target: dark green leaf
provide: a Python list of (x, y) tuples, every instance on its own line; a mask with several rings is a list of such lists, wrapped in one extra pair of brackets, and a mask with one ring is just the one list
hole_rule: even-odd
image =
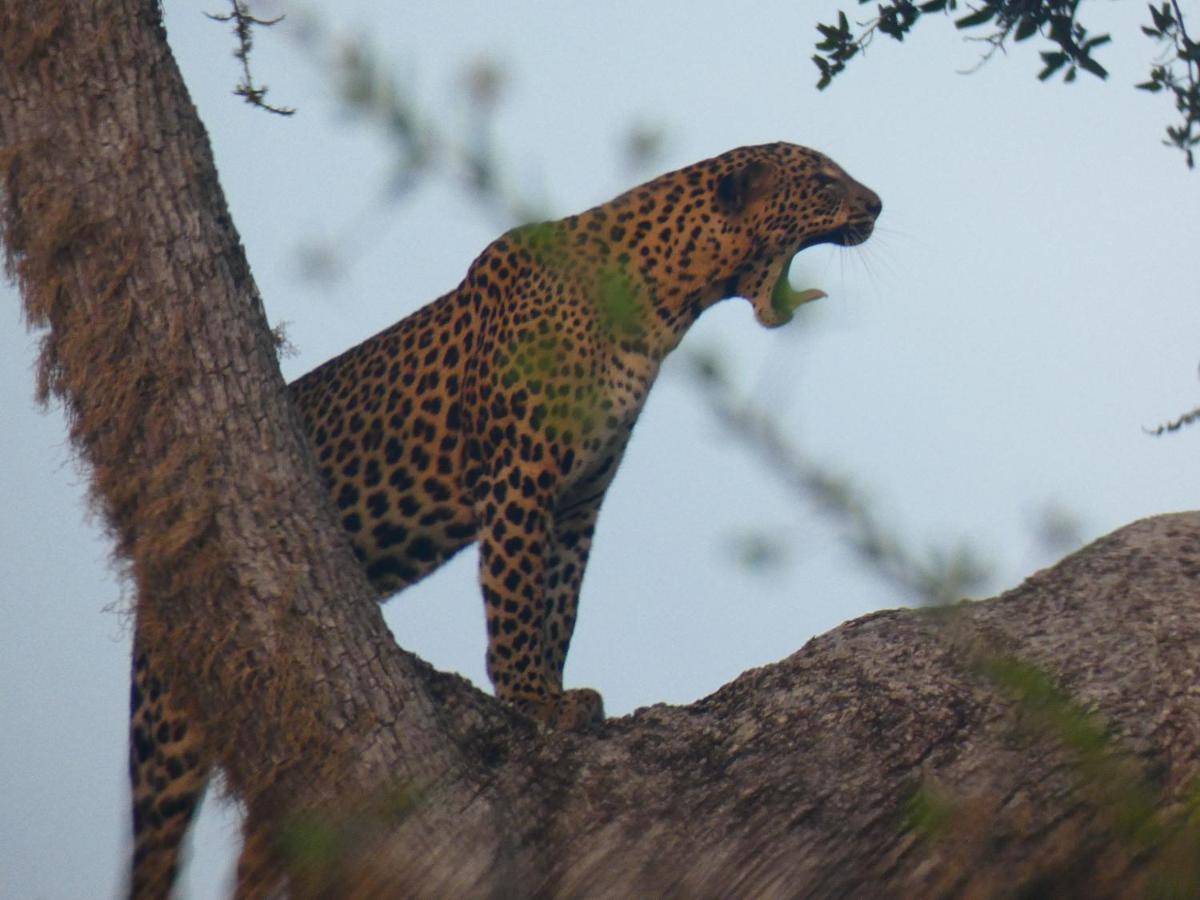
[(927, 0), (929, 1), (919, 5), (918, 9), (923, 13), (935, 12), (943, 10), (947, 4), (947, 0)]
[(831, 82), (833, 75), (837, 73), (826, 60), (819, 55), (815, 55), (811, 58), (814, 63), (821, 71), (821, 75), (817, 85), (817, 90), (824, 90)]
[(1074, 47), (1074, 42), (1072, 34), (1073, 23), (1070, 17), (1065, 15), (1054, 15), (1049, 18), (1049, 38), (1070, 53)]
[(1138, 89), (1145, 90), (1151, 92), (1159, 92), (1162, 88), (1161, 82), (1153, 81), (1148, 81), (1134, 86)]
[(1095, 47), (1101, 46), (1111, 41), (1111, 35), (1105, 34), (1089, 39), (1083, 43), (1082, 48), (1083, 51), (1088, 51)]
[(1037, 76), (1039, 80), (1045, 81), (1061, 68), (1067, 61), (1067, 54), (1060, 52), (1043, 52), (1040, 54), (1044, 64), (1044, 68)]
[(1160, 38), (1163, 36), (1161, 32), (1146, 26), (1141, 26), (1141, 30), (1148, 36), (1156, 38)]
[(956, 28), (960, 29), (978, 26), (991, 20), (995, 15), (997, 11), (995, 7), (990, 6), (986, 6), (968, 15), (955, 21)]
[(1088, 56), (1080, 56), (1077, 61), (1079, 67), (1102, 79), (1106, 79), (1108, 74), (1107, 70), (1097, 62)]
[(1167, 3), (1163, 3), (1160, 11), (1150, 4), (1149, 9), (1155, 26), (1160, 32), (1165, 31), (1173, 24), (1174, 20), (1173, 16)]
[(1014, 34), (1014, 39), (1019, 42), (1027, 39), (1037, 32), (1040, 23), (1036, 20), (1030, 17), (1025, 17), (1019, 23)]

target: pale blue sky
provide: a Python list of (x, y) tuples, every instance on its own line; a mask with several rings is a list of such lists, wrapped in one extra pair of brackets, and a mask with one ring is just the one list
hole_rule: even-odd
[[(1137, 3), (1086, 5), (1092, 30), (1116, 35), (1101, 57), (1111, 81), (1039, 85), (1035, 41), (965, 77), (980, 50), (933, 21), (902, 46), (879, 42), (824, 94), (813, 90), (812, 26), (835, 6), (789, 2), (656, 4), (626, 0), (603, 5), (575, 3), (341, 3), (327, 8), (330, 26), (348, 39), (366, 34), (449, 130), (466, 117), (458, 89), (464, 68), (484, 53), (499, 60), (509, 77), (495, 136), (516, 182), (561, 214), (581, 210), (645, 179), (621, 168), (618, 147), (631, 120), (660, 123), (668, 137), (660, 171), (743, 144), (782, 139), (820, 148), (883, 197), (885, 210), (872, 241), (860, 249), (812, 248), (792, 269), (795, 285), (827, 290), (808, 327), (762, 332), (745, 303), (734, 300), (708, 313), (683, 345), (724, 352), (744, 389), (768, 404), (807, 451), (851, 474), (917, 547), (967, 538), (1000, 564), (996, 587), (1010, 586), (1042, 564), (1029, 525), (1042, 503), (1056, 501), (1080, 515), (1090, 539), (1142, 515), (1195, 507), (1196, 432), (1155, 441), (1140, 431), (1198, 402), (1200, 179), (1158, 141), (1170, 107), (1133, 89), (1154, 49), (1136, 30), (1145, 8)], [(689, 702), (856, 614), (910, 600), (858, 571), (820, 516), (794, 502), (707, 414), (678, 364), (666, 366), (603, 513), (567, 681), (600, 689), (614, 715), (651, 702)], [(127, 848), (125, 757), (128, 635), (106, 546), (80, 505), (86, 477), (72, 464), (60, 412), (35, 409), (31, 374), (36, 338), (23, 331), (9, 288), (0, 317), (0, 589), (5, 617), (0, 653), (0, 897), (56, 900), (117, 892)], [(187, 3), (167, 0), (169, 36), (214, 144), (221, 179), (273, 323), (284, 319), (299, 355), (282, 363), (289, 379), (450, 289), (500, 226), (447, 181), (430, 182), (351, 233), (372, 235), (342, 280), (331, 286), (301, 281), (294, 262), (300, 241), (345, 235), (370, 207), (388, 172), (388, 149), (377, 133), (340, 113), (325, 75), (282, 30), (259, 35), (254, 65), (276, 101), (300, 107), (289, 121), (251, 111), (228, 93), (238, 76), (228, 34)], [(387, 605), (387, 619), (401, 644), (482, 684), (484, 636), (470, 553)], [(759, 523), (783, 530), (796, 552), (791, 566), (771, 576), (750, 575), (732, 563), (727, 539)], [(188, 896), (219, 897), (236, 837), (234, 818), (206, 816)]]

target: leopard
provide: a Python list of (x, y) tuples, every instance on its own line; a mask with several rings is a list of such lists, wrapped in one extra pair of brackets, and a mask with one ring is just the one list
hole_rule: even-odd
[[(797, 144), (779, 142), (738, 148), (665, 174), (578, 215), (509, 230), (482, 251), (455, 289), (299, 378), (289, 386), (320, 475), (351, 548), (381, 601), (422, 579), (473, 542), (479, 546), (478, 571), (486, 622), (486, 670), (498, 698), (548, 731), (587, 729), (605, 718), (600, 694), (588, 688), (564, 689), (563, 671), (578, 612), (580, 591), (600, 510), (661, 364), (706, 309), (725, 298), (746, 298), (759, 324), (772, 329), (791, 320), (798, 302), (824, 296), (821, 291), (781, 292), (792, 257), (815, 244), (855, 246), (869, 239), (883, 206), (877, 194), (852, 178), (827, 156)], [(201, 730), (173, 696), (135, 635), (130, 750), (134, 821), (132, 896), (162, 896), (174, 879), (181, 841), (211, 773)]]

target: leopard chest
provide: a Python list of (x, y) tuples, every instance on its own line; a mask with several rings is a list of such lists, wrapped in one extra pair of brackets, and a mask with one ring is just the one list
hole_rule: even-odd
[(514, 340), (504, 330), (496, 330), (496, 340), (477, 361), (473, 390), (468, 391), (473, 452), (482, 475), (515, 467), (540, 478), (548, 493), (566, 499), (580, 490), (593, 490), (599, 481), (608, 482), (643, 406), (659, 366), (641, 355), (622, 353), (619, 348), (599, 345), (565, 329), (557, 328), (537, 332), (539, 339)]
[(560, 495), (567, 506), (577, 498), (602, 491), (612, 479), (643, 408), (659, 368), (657, 363), (635, 354), (631, 355), (613, 351), (595, 367), (583, 396), (587, 399), (572, 410), (576, 429), (568, 429), (559, 435), (561, 447), (557, 457), (570, 459), (573, 463), (560, 473)]

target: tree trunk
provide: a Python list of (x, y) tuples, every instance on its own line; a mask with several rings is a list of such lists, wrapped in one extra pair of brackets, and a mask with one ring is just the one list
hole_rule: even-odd
[[(62, 399), (70, 421), (72, 442), (92, 470), (92, 496), (137, 587), (136, 634), (205, 728), (209, 750), (248, 809), (252, 828), (285, 814), (374, 795), (382, 783), (438, 783), (452, 806), (465, 807), (475, 795), (464, 759), (416, 672), (416, 660), (395, 644), (321, 493), (304, 439), (287, 398), (262, 306), (220, 190), (208, 142), (171, 56), (154, 0), (31, 4), (8, 0), (0, 8), (0, 175), (4, 182), (3, 229), (9, 267), (20, 283), (30, 323), (49, 326), (40, 364), (42, 389)], [(487, 802), (471, 804), (472, 816), (489, 817)], [(443, 835), (470, 817), (439, 823)], [(463, 846), (487, 847), (478, 837)]]
[(137, 587), (137, 637), (153, 647), (209, 736), (209, 751), (247, 811), (251, 842), (271, 850), (241, 884), (244, 893), (452, 896), (1143, 896), (1154, 890), (1192, 894), (1199, 881), (1200, 837), (1194, 797), (1200, 757), (1200, 515), (1182, 514), (1135, 523), (992, 601), (946, 609), (879, 613), (845, 625), (687, 708), (652, 707), (583, 734), (543, 736), (459, 678), (440, 674), (396, 647), (327, 507), (280, 376), (263, 311), (218, 184), (207, 140), (170, 55), (154, 0), (34, 4), (4, 0), (0, 15), (0, 218), (10, 269), (20, 283), (30, 323), (48, 328), (41, 364), (44, 389), (63, 401), (73, 441), (92, 472), (92, 496)]

